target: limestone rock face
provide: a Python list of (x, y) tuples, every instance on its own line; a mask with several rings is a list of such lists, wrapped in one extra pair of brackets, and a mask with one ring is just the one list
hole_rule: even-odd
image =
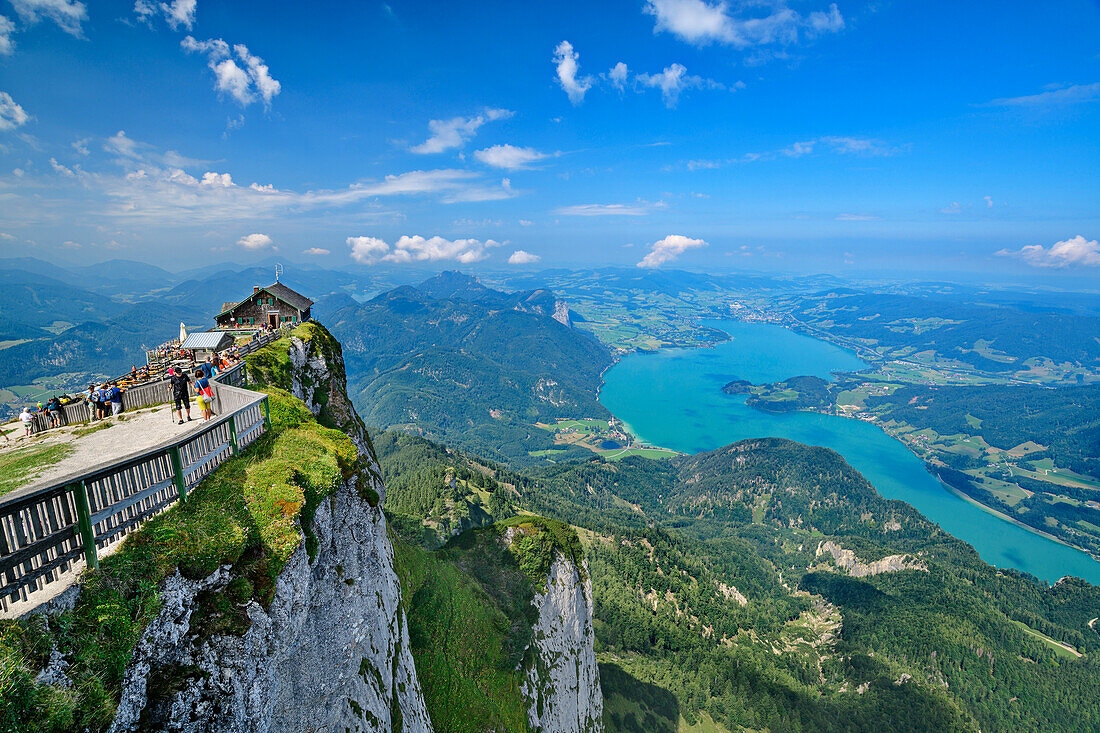
[(224, 590), (232, 577), (228, 566), (197, 582), (173, 574), (163, 585), (159, 615), (146, 628), (128, 669), (112, 731), (151, 730), (199, 732), (270, 733), (313, 731), (402, 731), (409, 733), (432, 730), (414, 665), (393, 553), (382, 509), (362, 498), (367, 487), (384, 496), (379, 466), (365, 429), (347, 398), (340, 345), (320, 326), (310, 325), (310, 339), (291, 338), (289, 384), (282, 383), (316, 413), (344, 430), (359, 448), (363, 470), (319, 504), (311, 527), (318, 544), (312, 560), (304, 541), (279, 573), (272, 602), (266, 610), (253, 600), (242, 611), (248, 615), (234, 633), (202, 634), (203, 595)]
[(815, 554), (818, 558), (826, 554), (831, 555), (837, 567), (845, 569), (852, 577), (866, 577), (888, 572), (896, 572), (910, 569), (923, 571), (927, 572), (927, 566), (908, 555), (893, 555), (868, 563), (860, 561), (853, 551), (845, 549), (835, 542), (830, 540), (820, 543)]
[(533, 602), (538, 610), (538, 620), (533, 629), (534, 635), (531, 659), (525, 670), (525, 678), (521, 688), (528, 705), (528, 715), (531, 728), (546, 733), (594, 733), (603, 730), (603, 701), (594, 646), (592, 586), (585, 567), (581, 571), (559, 554), (551, 566), (545, 592), (537, 594)]
[(367, 506), (350, 483), (320, 505), (313, 526), (319, 545), (317, 559), (311, 563), (304, 545), (291, 557), (277, 579), (274, 599), (266, 611), (254, 601), (245, 608), (251, 624), (243, 636), (223, 635), (201, 640), (192, 624), (203, 591), (223, 589), (230, 579), (227, 566), (201, 581), (188, 581), (177, 574), (169, 578), (162, 592), (162, 610), (143, 635), (129, 669), (112, 731), (134, 731), (141, 722), (155, 730), (261, 732), (320, 730), (385, 731), (431, 731), (431, 727), (415, 672), (392, 554), (381, 510)]

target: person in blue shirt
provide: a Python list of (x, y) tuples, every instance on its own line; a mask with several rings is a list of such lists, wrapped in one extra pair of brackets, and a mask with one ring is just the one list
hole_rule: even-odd
[(108, 390), (107, 395), (111, 406), (112, 416), (120, 414), (123, 408), (122, 399), (122, 390), (118, 387), (117, 382), (112, 382)]

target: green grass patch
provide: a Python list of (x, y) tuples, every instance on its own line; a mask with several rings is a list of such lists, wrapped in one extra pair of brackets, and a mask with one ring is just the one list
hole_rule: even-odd
[(112, 424), (106, 421), (102, 421), (87, 427), (77, 428), (72, 431), (72, 435), (76, 437), (82, 437), (109, 428)]
[(1009, 619), (1012, 623), (1029, 635), (1040, 640), (1052, 651), (1059, 657), (1067, 659), (1077, 659), (1080, 655), (1070, 650), (1054, 639), (1034, 629), (1019, 621)]
[(73, 452), (73, 446), (66, 444), (53, 444), (53, 445), (24, 448), (0, 453), (0, 496), (22, 486), (36, 474), (42, 470), (55, 464)]

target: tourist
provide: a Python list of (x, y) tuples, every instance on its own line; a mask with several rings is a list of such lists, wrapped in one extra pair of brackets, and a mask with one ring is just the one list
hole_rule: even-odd
[(84, 400), (89, 410), (90, 415), (89, 420), (92, 421), (96, 420), (98, 415), (97, 396), (97, 391), (94, 384), (90, 384), (87, 390), (83, 395)]
[(101, 384), (97, 394), (97, 404), (99, 411), (99, 417), (104, 420), (110, 416), (110, 408), (109, 385), (105, 382)]
[(123, 406), (122, 401), (122, 391), (118, 386), (117, 381), (112, 383), (108, 391), (108, 397), (110, 404), (112, 416), (120, 414), (122, 411)]
[(205, 373), (202, 364), (194, 370), (195, 384), (196, 400), (203, 415), (203, 420), (207, 421), (213, 418), (213, 413), (211, 406), (213, 399), (213, 392), (208, 378)]
[(136, 380), (138, 375), (138, 371), (136, 365), (137, 364), (132, 364), (132, 368), (130, 374), (132, 380)]
[(24, 437), (28, 437), (32, 434), (33, 428), (33, 421), (34, 419), (29, 406), (25, 406), (19, 417), (19, 419), (24, 429)]
[(191, 422), (190, 409), (191, 407), (189, 393), (190, 377), (184, 372), (170, 367), (168, 370), (170, 385), (174, 402), (176, 417), (181, 426), (184, 422), (183, 416), (184, 410), (186, 413), (186, 420)]
[(46, 403), (46, 407), (50, 410), (50, 418), (53, 422), (54, 427), (62, 427), (62, 420), (65, 416), (65, 412), (63, 408), (61, 399), (55, 394), (50, 401)]
[(54, 394), (46, 404), (46, 413), (50, 423), (50, 427), (56, 428), (61, 426), (62, 410), (59, 398)]

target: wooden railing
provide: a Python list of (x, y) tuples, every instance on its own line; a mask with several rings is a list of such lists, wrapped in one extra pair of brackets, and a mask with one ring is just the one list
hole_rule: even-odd
[(84, 567), (97, 567), (99, 554), (125, 537), (146, 519), (187, 498), (187, 493), (224, 460), (244, 449), (269, 428), (267, 395), (231, 386), (244, 378), (244, 362), (215, 377), (213, 386), (218, 417), (197, 432), (162, 445), (104, 463), (45, 486), (18, 490), (0, 498), (0, 612), (8, 612), (13, 603), (30, 606), (50, 595), (49, 588), (68, 586)]
[[(125, 389), (122, 395), (123, 410), (133, 410), (152, 405), (172, 402), (171, 388), (167, 378)], [(61, 425), (72, 425), (90, 421), (95, 417), (92, 406), (83, 400), (61, 406)], [(286, 335), (295, 327), (302, 324), (296, 323), (271, 332), (258, 334), (250, 341), (236, 350), (242, 357)], [(232, 379), (223, 378), (222, 374), (218, 374), (217, 381), (235, 386), (244, 386), (246, 379), (243, 360), (226, 371), (236, 373)], [(33, 413), (32, 434), (50, 429), (51, 425), (45, 413)]]

